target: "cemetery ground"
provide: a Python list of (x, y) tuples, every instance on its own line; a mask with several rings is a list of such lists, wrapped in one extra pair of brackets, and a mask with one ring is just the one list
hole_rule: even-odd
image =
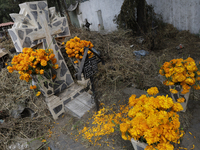
[[(105, 65), (98, 64), (98, 72), (95, 76), (95, 88), (97, 97), (101, 104), (100, 108), (105, 107), (113, 108), (113, 110), (117, 110), (120, 104), (127, 104), (131, 94), (136, 94), (134, 89), (140, 90), (139, 94), (141, 94), (150, 87), (157, 86), (161, 94), (170, 95), (168, 87), (163, 85), (160, 80), (159, 71), (160, 66), (166, 61), (169, 61), (174, 58), (187, 58), (188, 56), (192, 57), (195, 61), (200, 61), (200, 41), (199, 36), (190, 34), (188, 31), (179, 31), (170, 25), (166, 25), (162, 28), (157, 30), (156, 33), (151, 33), (138, 37), (130, 30), (121, 30), (107, 34), (103, 34), (96, 32), (90, 32), (72, 27), (70, 29), (71, 33), (71, 37), (68, 37), (64, 40), (67, 41), (75, 36), (92, 42), (95, 49), (101, 52), (102, 57), (105, 61)], [(117, 130), (111, 135), (102, 137), (102, 139), (95, 145), (83, 138), (81, 134), (80, 136), (78, 132), (84, 128), (82, 127), (91, 125), (92, 119), (89, 120), (95, 112), (95, 108), (86, 113), (81, 119), (74, 117), (68, 113), (66, 113), (56, 121), (54, 121), (44, 101), (44, 96), (35, 97), (33, 91), (29, 90), (29, 86), (26, 82), (22, 82), (19, 78), (18, 73), (9, 74), (5, 67), (0, 73), (0, 118), (3, 122), (0, 125), (0, 149), (7, 149), (12, 142), (19, 142), (27, 139), (32, 146), (43, 145), (38, 149), (47, 149), (49, 145), (51, 148), (51, 141), (57, 139), (61, 136), (67, 138), (66, 141), (76, 141), (77, 143), (82, 143), (82, 147), (75, 144), (74, 148), (69, 145), (69, 149), (79, 149), (84, 148), (90, 150), (98, 149), (103, 150), (117, 149), (118, 150), (129, 150), (133, 149), (131, 143), (122, 139), (120, 134)], [(180, 113), (180, 117), (181, 127), (186, 131), (191, 128), (191, 121), (194, 117), (193, 110), (198, 104), (199, 106), (200, 96), (199, 91), (192, 90), (190, 94), (189, 107), (185, 113)], [(34, 116), (31, 117), (17, 116), (22, 108), (29, 108), (34, 111)], [(6, 40), (0, 43), (0, 47), (5, 48), (7, 51), (13, 47), (11, 40)], [(133, 52), (140, 50), (145, 50), (149, 52), (149, 55), (142, 56), (138, 59)], [(60, 49), (67, 63), (68, 59), (64, 49)], [(68, 63), (72, 76), (74, 73), (73, 67)], [(194, 141), (193, 136), (188, 137), (188, 141)], [(185, 47), (177, 49), (176, 47), (181, 44)], [(154, 50), (150, 50), (153, 45)], [(154, 40), (154, 44), (152, 44), (153, 38)], [(32, 144), (37, 141), (37, 144)], [(9, 54), (12, 56), (15, 54)]]

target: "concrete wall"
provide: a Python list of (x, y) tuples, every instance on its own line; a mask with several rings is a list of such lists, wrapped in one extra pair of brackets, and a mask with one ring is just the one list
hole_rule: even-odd
[[(103, 19), (103, 25), (100, 26), (105, 28), (104, 29), (104, 30), (110, 32), (116, 30), (116, 24), (113, 23), (114, 16), (119, 14), (124, 0), (88, 0), (90, 1), (86, 1), (79, 4), (77, 11), (78, 18), (80, 26), (83, 24), (85, 24), (85, 20), (87, 17), (88, 22), (93, 24), (90, 26), (90, 30), (93, 31), (98, 31), (100, 30), (98, 26)], [(98, 13), (96, 13), (100, 10), (101, 10), (102, 18), (102, 20), (98, 18)]]
[[(200, 0), (146, 0), (148, 4), (152, 4), (154, 7), (155, 13), (160, 14), (162, 15), (164, 22), (172, 24), (179, 30), (189, 30), (191, 33), (198, 34), (200, 29)], [(99, 20), (97, 12), (99, 10), (101, 10), (102, 17), (104, 29), (109, 32), (112, 31), (116, 30), (116, 24), (113, 23), (114, 16), (120, 13), (120, 10), (124, 0), (88, 0), (90, 1), (86, 1), (79, 4), (77, 11), (78, 18), (80, 26), (85, 23), (85, 19), (87, 18), (89, 23), (93, 23), (92, 24), (89, 28), (93, 31), (99, 31), (98, 24), (100, 23)]]
[(154, 7), (155, 13), (161, 14), (163, 18), (164, 22), (166, 22), (172, 24), (179, 30), (189, 30), (191, 33), (198, 34), (200, 29), (200, 0), (146, 0), (148, 4), (152, 4)]

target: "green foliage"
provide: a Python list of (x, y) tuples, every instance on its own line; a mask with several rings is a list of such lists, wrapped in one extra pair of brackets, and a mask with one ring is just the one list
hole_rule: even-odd
[(120, 14), (117, 17), (116, 15), (114, 20), (113, 20), (118, 26), (118, 28), (128, 29), (132, 29), (135, 30), (136, 28), (136, 11), (137, 5), (136, 0), (125, 0), (121, 8)]
[[(19, 4), (26, 2), (37, 1), (44, 1), (42, 0), (0, 0), (0, 23), (9, 22), (9, 21), (13, 21), (9, 15), (9, 14), (14, 13), (19, 13), (20, 9)], [(47, 0), (48, 4), (48, 7), (54, 7), (54, 5), (57, 9), (58, 11), (57, 2), (56, 4), (55, 0)]]
[(66, 4), (68, 5), (72, 4), (72, 5), (76, 4), (76, 1), (78, 0), (66, 0)]
[[(137, 15), (138, 0), (125, 0), (121, 8), (120, 14), (116, 16), (115, 17), (113, 21), (117, 24), (118, 28), (127, 29), (133, 29), (131, 30), (135, 31), (137, 30), (139, 25), (138, 26), (137, 17), (141, 17)], [(155, 16), (155, 14), (152, 6), (145, 3), (145, 10), (144, 17), (145, 25), (147, 29), (147, 30), (152, 28), (152, 25), (153, 23), (156, 24), (157, 20)]]

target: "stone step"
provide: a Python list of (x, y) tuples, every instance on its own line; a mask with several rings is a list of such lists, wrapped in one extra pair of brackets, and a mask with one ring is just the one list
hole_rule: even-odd
[(65, 108), (66, 112), (68, 112), (74, 116), (80, 118), (88, 111), (95, 106), (94, 100), (92, 99), (90, 94), (86, 92), (84, 92), (82, 93), (72, 100), (66, 104), (65, 103)]
[(65, 106), (65, 104), (66, 104), (78, 96), (85, 91), (83, 86), (81, 86), (77, 84), (73, 84), (73, 85), (63, 91), (58, 95)]

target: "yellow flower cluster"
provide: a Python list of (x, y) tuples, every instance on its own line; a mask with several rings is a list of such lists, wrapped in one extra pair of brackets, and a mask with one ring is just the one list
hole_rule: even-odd
[[(148, 145), (145, 150), (149, 150), (153, 148), (162, 149), (173, 150), (174, 148), (172, 144), (169, 143), (172, 142), (177, 143), (179, 140), (181, 136), (181, 132), (179, 130), (180, 124), (179, 120), (179, 116), (176, 112), (183, 110), (183, 108), (180, 103), (174, 103), (172, 99), (170, 97), (166, 96), (149, 97), (145, 95), (142, 95), (138, 98), (136, 98), (136, 95), (132, 95), (129, 99), (129, 105), (130, 109), (128, 113), (128, 118), (127, 116), (126, 121), (121, 124), (120, 125), (120, 130), (122, 133), (122, 138), (126, 140), (130, 140), (128, 139), (133, 138), (136, 140), (138, 140), (142, 137), (146, 140)], [(129, 136), (124, 136), (124, 135), (128, 135)], [(150, 91), (152, 90), (151, 88)], [(154, 91), (153, 94), (154, 96)]]
[(170, 92), (174, 94), (177, 94), (179, 92), (175, 89), (170, 89)]
[[(31, 75), (35, 75), (40, 74), (38, 75), (43, 75), (45, 71), (47, 71), (51, 68), (57, 69), (59, 67), (58, 64), (54, 64), (58, 61), (57, 60), (55, 57), (55, 54), (53, 54), (53, 50), (49, 49), (43, 50), (45, 49), (35, 49), (37, 50), (30, 48), (23, 48), (22, 53), (19, 54), (14, 56), (11, 63), (11, 66), (6, 67), (11, 74), (15, 69), (20, 75), (19, 79), (27, 81), (28, 82), (33, 79), (32, 78)], [(33, 87), (31, 84), (30, 89), (35, 89), (37, 88), (34, 84)], [(39, 96), (41, 93), (39, 90), (36, 94), (36, 96)], [(52, 77), (55, 78), (55, 76)]]
[(181, 103), (185, 102), (185, 98), (181, 97), (182, 98), (178, 98), (177, 101), (177, 102)]
[[(76, 62), (75, 60), (74, 63), (78, 63), (78, 60), (81, 60), (83, 58), (84, 52), (84, 47), (89, 47), (90, 50), (94, 45), (89, 41), (83, 40), (81, 40), (77, 36), (72, 39), (69, 40), (71, 41), (67, 41), (66, 45), (65, 43), (66, 54), (67, 53), (69, 58), (76, 58)], [(90, 58), (94, 55), (89, 49), (88, 54), (89, 54), (89, 58)]]
[[(188, 59), (183, 60), (182, 58), (178, 59), (174, 59), (169, 62), (165, 62), (159, 71), (159, 72), (163, 77), (164, 75), (166, 79), (164, 82), (165, 85), (181, 85), (183, 89), (184, 90), (180, 93), (184, 94), (188, 93), (192, 85), (194, 87), (192, 88), (199, 90), (200, 88), (198, 82), (200, 79), (199, 74), (200, 76), (200, 72), (194, 60), (190, 57), (186, 58)], [(173, 92), (175, 92), (174, 90)], [(199, 67), (199, 64), (198, 65)]]
[(35, 75), (36, 74), (44, 74), (44, 71), (49, 69), (53, 67), (53, 68), (57, 69), (59, 65), (55, 64), (57, 61), (55, 57), (55, 54), (53, 54), (53, 50), (49, 49), (43, 50), (45, 49), (37, 49), (35, 50), (31, 48), (23, 48), (23, 49), (22, 53), (19, 54), (14, 56), (11, 63), (13, 65), (7, 67), (8, 70), (11, 74), (15, 69), (20, 74), (20, 78), (21, 80), (25, 80), (28, 83), (31, 78), (31, 74)]
[(155, 95), (159, 93), (158, 88), (156, 87), (152, 87), (148, 89), (147, 92), (149, 95)]
[[(94, 119), (92, 124), (97, 126), (89, 127), (84, 127), (80, 133), (83, 134), (84, 138), (89, 139), (87, 140), (91, 141), (92, 137), (95, 142), (102, 137), (99, 136), (108, 135), (114, 132), (115, 128), (119, 128), (121, 132), (121, 135), (124, 140), (129, 140), (132, 138), (138, 140), (142, 138), (146, 140), (148, 145), (145, 150), (150, 150), (154, 148), (161, 150), (173, 150), (174, 146), (170, 142), (178, 143), (183, 135), (182, 131), (179, 130), (180, 127), (179, 116), (176, 112), (183, 110), (183, 108), (180, 103), (174, 103), (171, 97), (165, 96), (150, 97), (146, 95), (142, 95), (138, 98), (136, 98), (136, 95), (132, 95), (129, 99), (129, 105), (120, 105), (120, 109), (116, 112), (111, 109), (102, 108), (97, 114), (93, 115), (92, 119)], [(153, 87), (148, 90), (148, 94), (156, 95), (160, 91), (158, 91), (157, 87)]]

